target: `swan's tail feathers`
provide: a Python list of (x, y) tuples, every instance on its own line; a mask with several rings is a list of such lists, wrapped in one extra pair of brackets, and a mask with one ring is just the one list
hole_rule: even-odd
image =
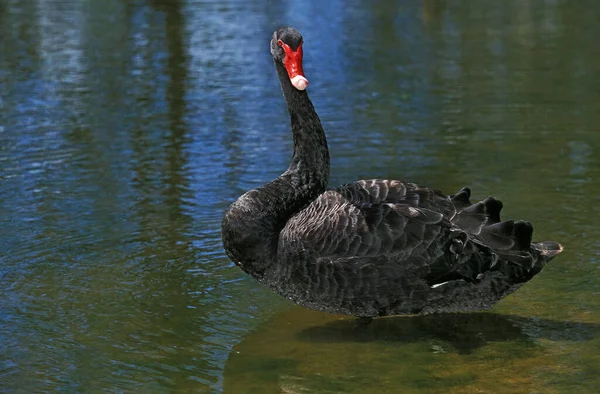
[(526, 282), (538, 274), (551, 259), (562, 251), (563, 247), (558, 243), (550, 241), (536, 243), (532, 242), (533, 227), (530, 222), (511, 220), (483, 227), (480, 236), (476, 239), (484, 245), (490, 248), (498, 257), (497, 261), (490, 268), (503, 272), (517, 283)]
[(507, 220), (509, 221), (499, 222), (485, 226), (480, 230), (479, 239), (485, 244), (492, 249), (498, 252), (505, 251), (529, 251), (532, 240), (533, 228), (530, 222)]
[(499, 254), (507, 256), (507, 259), (512, 261), (511, 256), (532, 256), (536, 259), (547, 261), (563, 251), (563, 246), (558, 243), (551, 241), (537, 242), (532, 242), (533, 228), (532, 224), (526, 221), (516, 221), (510, 220), (483, 227), (478, 238), (483, 243)]
[[(467, 187), (450, 197), (457, 211), (456, 215), (452, 219), (453, 224), (468, 235), (471, 244), (475, 247), (473, 256), (466, 258), (471, 260), (474, 268), (472, 272), (491, 270), (500, 271), (516, 283), (521, 283), (530, 279), (542, 270), (545, 265), (555, 256), (562, 252), (563, 248), (560, 244), (551, 241), (541, 242), (532, 242), (533, 228), (532, 224), (526, 221), (517, 221), (513, 220), (501, 221), (500, 213), (504, 204), (491, 196), (482, 201), (473, 204), (469, 201), (470, 191)], [(470, 250), (465, 245), (465, 251)]]
[(468, 199), (470, 192), (468, 188), (464, 188), (450, 198), (458, 211), (452, 221), (458, 227), (471, 234), (476, 235), (480, 234), (483, 228), (501, 222), (500, 216), (500, 212), (503, 206), (502, 202), (492, 197), (489, 197), (472, 205)]
[(450, 197), (451, 200), (458, 210), (459, 209), (463, 209), (471, 205), (470, 199), (471, 191), (468, 187), (464, 187), (458, 192)]
[(487, 224), (492, 224), (501, 222), (500, 215), (500, 211), (502, 210), (503, 206), (502, 202), (492, 197), (489, 197), (482, 201), (485, 208), (485, 212), (488, 218)]

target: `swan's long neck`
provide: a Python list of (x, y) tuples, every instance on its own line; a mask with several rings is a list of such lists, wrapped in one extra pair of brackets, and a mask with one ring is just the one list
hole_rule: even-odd
[(326, 189), (329, 176), (329, 154), (324, 130), (306, 91), (299, 91), (291, 85), (286, 70), (280, 63), (275, 62), (290, 116), (293, 134), (294, 152), (289, 168), (278, 178), (262, 186), (247, 192), (232, 204), (223, 221), (222, 236), (225, 249), (229, 257), (245, 271), (257, 278), (261, 278), (268, 267), (276, 261), (279, 234), (291, 216), (298, 212)]

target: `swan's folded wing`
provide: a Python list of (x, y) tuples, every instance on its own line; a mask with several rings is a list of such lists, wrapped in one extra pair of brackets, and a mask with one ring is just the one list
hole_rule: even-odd
[(403, 260), (412, 254), (422, 256), (427, 253), (429, 246), (438, 239), (444, 223), (448, 223), (448, 216), (453, 214), (453, 207), (449, 200), (436, 191), (397, 181), (372, 180), (355, 182), (324, 193), (303, 210), (290, 219), (280, 235), (279, 246), (279, 255), (309, 252), (319, 258), (339, 259), (392, 256)]
[(451, 218), (456, 213), (455, 202), (437, 190), (420, 186), (416, 184), (402, 181), (394, 180), (370, 179), (372, 180), (362, 180), (341, 186), (335, 189), (337, 191), (349, 201), (356, 204), (371, 203), (369, 204), (388, 203), (395, 203), (406, 204), (411, 206), (433, 210), (442, 214), (446, 217)]

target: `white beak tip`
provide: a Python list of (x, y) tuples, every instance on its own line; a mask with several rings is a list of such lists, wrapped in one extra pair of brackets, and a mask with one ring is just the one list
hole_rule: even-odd
[(290, 80), (292, 84), (296, 89), (301, 90), (305, 90), (308, 85), (308, 81), (305, 77), (300, 75), (296, 75)]

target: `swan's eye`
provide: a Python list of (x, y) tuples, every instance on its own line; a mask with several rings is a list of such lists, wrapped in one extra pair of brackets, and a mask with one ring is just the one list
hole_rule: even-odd
[(277, 42), (278, 46), (283, 47), (283, 43), (282, 40), (277, 40)]

